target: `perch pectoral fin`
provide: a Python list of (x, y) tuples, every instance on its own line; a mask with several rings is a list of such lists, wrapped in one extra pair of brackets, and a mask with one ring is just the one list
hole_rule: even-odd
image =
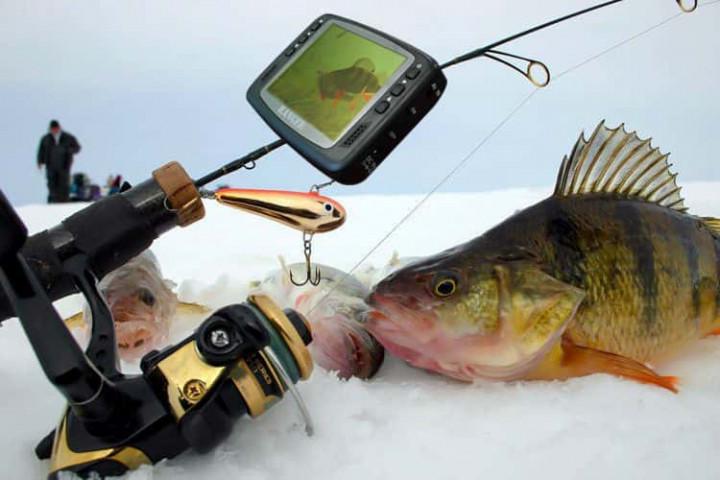
[(653, 384), (676, 393), (678, 392), (677, 386), (678, 378), (673, 376), (661, 376), (644, 364), (623, 356), (577, 345), (564, 336), (562, 342), (562, 359), (560, 363), (560, 368), (565, 370), (567, 377), (588, 375), (595, 373), (605, 373), (647, 384)]
[(344, 91), (340, 90), (337, 90), (334, 97), (332, 104), (332, 107), (336, 107), (340, 100), (344, 95)]
[(720, 336), (720, 327), (716, 328), (707, 333), (704, 337)]

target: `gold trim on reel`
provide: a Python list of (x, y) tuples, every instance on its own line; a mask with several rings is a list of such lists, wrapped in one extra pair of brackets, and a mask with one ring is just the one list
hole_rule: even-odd
[(202, 400), (207, 392), (224, 376), (227, 367), (216, 367), (208, 364), (200, 355), (197, 350), (195, 341), (190, 341), (171, 355), (159, 362), (152, 375), (164, 385), (163, 389), (166, 395), (165, 400), (169, 405), (176, 420), (180, 420), (188, 411)]
[[(257, 309), (259, 314), (265, 318), (267, 327), (275, 331), (275, 335), (285, 347), (287, 353), (280, 355), (269, 347), (245, 356), (234, 363), (222, 366), (211, 366), (199, 351), (197, 341), (193, 339), (159, 362), (152, 370), (150, 376), (176, 420), (180, 420), (222, 382), (229, 379), (241, 395), (251, 417), (258, 417), (284, 396), (285, 392), (290, 391), (303, 415), (308, 431), (312, 431), (312, 424), (306, 408), (294, 386), (293, 380), (288, 373), (280, 358), (294, 363), (300, 380), (307, 380), (313, 372), (313, 360), (303, 338), (285, 312), (278, 307), (269, 296), (253, 295), (248, 298), (248, 303)], [(310, 325), (304, 317), (298, 315), (306, 330), (310, 332)]]
[[(297, 331), (285, 314), (267, 295), (250, 295), (247, 300), (260, 309), (267, 318), (281, 335), (293, 356), (300, 372), (301, 380), (308, 380), (313, 370), (313, 360), (307, 347)], [(307, 329), (311, 330), (310, 324), (303, 317), (303, 321)]]
[(129, 470), (136, 469), (142, 465), (152, 463), (145, 453), (138, 449), (133, 447), (127, 447), (113, 448), (84, 452), (77, 452), (72, 450), (68, 444), (67, 433), (67, 414), (66, 412), (56, 432), (50, 463), (50, 475), (54, 474), (58, 472), (102, 461), (111, 461), (119, 463)]

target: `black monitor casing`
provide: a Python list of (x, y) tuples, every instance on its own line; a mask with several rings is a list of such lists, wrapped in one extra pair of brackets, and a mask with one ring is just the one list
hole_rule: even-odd
[[(284, 140), (303, 157), (329, 177), (343, 184), (356, 184), (365, 180), (434, 106), (444, 91), (447, 81), (438, 64), (432, 57), (410, 45), (369, 27), (345, 18), (329, 14), (324, 14), (311, 23), (263, 72), (253, 83), (247, 93), (248, 101), (268, 125)], [(350, 128), (329, 148), (321, 147), (293, 129), (282, 119), (279, 113), (271, 109), (260, 94), (286, 64), (293, 62), (306, 41), (311, 38), (320, 27), (330, 21), (352, 25), (356, 33), (365, 31), (383, 38), (384, 42), (396, 45), (413, 55), (414, 60), (382, 96), (376, 95), (372, 100), (372, 107), (354, 121)], [(391, 94), (392, 88), (402, 83), (403, 93), (396, 95)], [(387, 106), (384, 112), (378, 112)]]

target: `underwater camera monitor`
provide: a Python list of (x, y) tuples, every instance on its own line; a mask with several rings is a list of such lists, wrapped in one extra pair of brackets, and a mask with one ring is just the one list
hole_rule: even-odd
[(446, 78), (433, 58), (408, 44), (362, 24), (334, 15), (326, 14), (319, 17), (274, 60), (251, 86), (247, 95), (248, 101), (271, 128), (301, 155), (331, 178), (345, 184), (356, 184), (367, 178), (373, 171), (434, 106), (445, 89)]

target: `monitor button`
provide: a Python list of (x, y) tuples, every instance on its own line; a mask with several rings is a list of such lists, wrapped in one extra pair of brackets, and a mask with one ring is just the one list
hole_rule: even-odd
[(422, 64), (416, 64), (415, 67), (410, 70), (406, 73), (406, 78), (411, 80), (417, 78), (420, 73), (422, 68)]
[(378, 113), (381, 114), (388, 110), (390, 106), (390, 103), (386, 101), (380, 101), (376, 106), (374, 110)]
[(319, 29), (322, 24), (322, 22), (321, 21), (317, 21), (310, 26), (310, 31), (314, 31), (313, 32)]
[(405, 90), (406, 89), (405, 85), (401, 84), (396, 84), (391, 88), (390, 93), (394, 96), (398, 96), (402, 94)]
[(298, 40), (297, 42), (300, 44), (303, 44), (308, 38), (308, 36), (304, 35), (302, 35)]
[(291, 46), (284, 52), (285, 56), (289, 57), (290, 56), (294, 53), (296, 49), (295, 46)]

